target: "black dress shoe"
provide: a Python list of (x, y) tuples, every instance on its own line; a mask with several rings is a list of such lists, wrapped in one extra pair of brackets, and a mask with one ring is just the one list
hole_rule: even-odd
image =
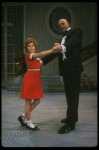
[(19, 122), (20, 122), (22, 126), (26, 126), (26, 123), (23, 122), (22, 116), (20, 116), (17, 118)]
[(67, 133), (74, 130), (75, 128), (75, 124), (71, 125), (66, 124), (66, 125), (61, 127), (58, 131), (59, 134), (62, 134)]
[[(63, 120), (62, 118), (61, 123), (67, 123), (68, 121), (68, 119), (66, 118), (64, 119)], [(78, 120), (75, 121), (78, 122)]]
[(33, 128), (29, 127), (31, 126), (26, 125), (27, 128), (33, 131), (39, 131), (40, 129), (36, 126)]

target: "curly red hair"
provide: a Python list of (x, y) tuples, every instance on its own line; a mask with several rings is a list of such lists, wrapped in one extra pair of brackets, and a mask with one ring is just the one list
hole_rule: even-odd
[(24, 47), (26, 50), (26, 52), (28, 52), (28, 48), (27, 47), (29, 43), (33, 43), (35, 45), (36, 51), (37, 49), (37, 45), (38, 45), (36, 41), (32, 38), (28, 38), (24, 43)]

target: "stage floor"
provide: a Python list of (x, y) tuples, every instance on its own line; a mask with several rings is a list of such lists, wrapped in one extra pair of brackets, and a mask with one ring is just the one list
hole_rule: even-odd
[(16, 91), (9, 91), (5, 89), (2, 89), (1, 107), (2, 107), (1, 111), (2, 131), (1, 140), (2, 138), (2, 143), (1, 143), (3, 147), (93, 147), (97, 146), (97, 115), (97, 93), (96, 91), (92, 92), (80, 92), (79, 101), (79, 109), (78, 111), (79, 115), (79, 119), (77, 123), (76, 122), (76, 126), (75, 130), (70, 132), (66, 134), (58, 134), (57, 130), (65, 124), (61, 123), (61, 119), (65, 118), (66, 116), (67, 103), (66, 102), (65, 93), (63, 92), (43, 92), (43, 98), (42, 98), (40, 103), (32, 112), (32, 122), (37, 125), (40, 129), (40, 131), (31, 131), (26, 129), (26, 127), (21, 126), (17, 119), (17, 117), (23, 113), (24, 111), (24, 107), (25, 101), (19, 98), (20, 94), (20, 92)]

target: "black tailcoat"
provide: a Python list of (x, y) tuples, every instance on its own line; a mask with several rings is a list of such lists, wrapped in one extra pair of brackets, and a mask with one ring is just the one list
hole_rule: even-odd
[(66, 48), (66, 53), (65, 51), (66, 58), (63, 62), (63, 54), (61, 52), (54, 54), (53, 53), (43, 58), (42, 59), (42, 60), (44, 64), (45, 65), (58, 56), (59, 72), (61, 77), (62, 75), (63, 77), (65, 90), (67, 101), (68, 106), (67, 111), (67, 117), (70, 122), (76, 122), (78, 119), (78, 105), (79, 97), (80, 81), (81, 73), (83, 70), (82, 62), (81, 57), (81, 50), (82, 34), (82, 30), (79, 28), (75, 29), (71, 29), (67, 32), (66, 39), (64, 45)]

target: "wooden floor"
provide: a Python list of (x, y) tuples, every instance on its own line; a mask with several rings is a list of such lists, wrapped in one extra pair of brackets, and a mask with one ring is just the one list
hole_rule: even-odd
[(2, 138), (1, 136), (2, 142), (2, 146), (5, 147), (96, 147), (98, 143), (97, 142), (97, 92), (80, 92), (79, 103), (79, 121), (77, 122), (75, 130), (70, 132), (66, 134), (58, 134), (57, 132), (60, 127), (64, 125), (64, 124), (60, 122), (61, 120), (62, 119), (66, 117), (66, 111), (67, 105), (64, 92), (43, 92), (44, 96), (41, 100), (41, 102), (32, 112), (32, 122), (38, 126), (39, 128), (40, 126), (40, 131), (31, 131), (26, 129), (26, 127), (22, 127), (19, 122), (18, 123), (17, 117), (23, 113), (24, 109), (24, 104), (25, 104), (24, 100), (23, 100), (19, 98), (20, 92), (16, 91), (8, 91), (4, 89), (2, 91)]

